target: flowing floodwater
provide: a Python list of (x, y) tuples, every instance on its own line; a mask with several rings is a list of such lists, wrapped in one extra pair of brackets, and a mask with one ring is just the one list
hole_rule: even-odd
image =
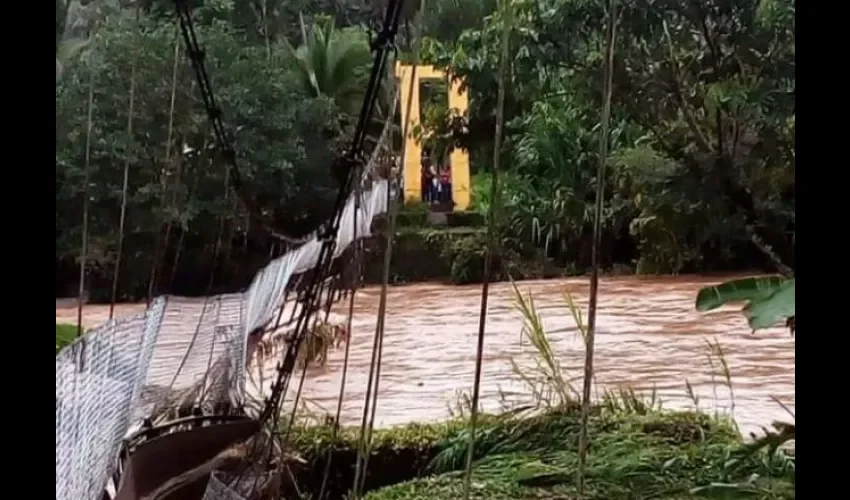
[[(694, 408), (694, 399), (687, 394), (686, 383), (690, 384), (702, 410), (732, 413), (744, 432), (756, 431), (774, 421), (793, 419), (777, 400), (794, 412), (795, 394), (795, 344), (785, 328), (775, 328), (752, 334), (737, 305), (703, 315), (694, 311), (694, 299), (699, 288), (722, 281), (726, 277), (630, 277), (603, 278), (600, 283), (595, 365), (597, 394), (606, 388), (629, 386), (641, 393), (655, 391), (665, 408)], [(416, 284), (389, 288), (384, 346), (376, 426), (445, 419), (463, 394), (471, 394), (480, 304), (480, 286), (451, 286), (435, 284)], [(534, 376), (535, 357), (528, 341), (521, 338), (523, 318), (513, 305), (513, 292), (509, 282), (491, 286), (482, 377), (482, 406), (488, 411), (532, 403), (529, 390), (513, 371), (512, 360), (525, 372)], [(588, 284), (587, 278), (560, 280), (518, 282), (519, 290), (532, 295), (562, 368), (580, 393), (584, 353), (580, 335), (563, 296), (567, 290), (586, 315)], [(355, 303), (349, 368), (342, 415), (344, 424), (359, 424), (364, 402), (380, 288), (370, 287), (358, 292)], [(309, 369), (302, 394), (308, 408), (335, 414), (344, 357), (344, 348), (331, 352), (327, 366)], [(84, 312), (86, 326), (95, 326), (106, 320), (109, 306), (87, 306)], [(75, 309), (57, 309), (57, 322), (76, 322)], [(716, 342), (722, 350), (732, 383), (727, 383), (719, 354), (709, 345)], [(118, 305), (116, 315), (127, 315), (144, 307), (137, 305)], [(336, 310), (339, 317), (347, 311), (347, 304), (339, 304)], [(265, 375), (271, 377), (271, 365)]]

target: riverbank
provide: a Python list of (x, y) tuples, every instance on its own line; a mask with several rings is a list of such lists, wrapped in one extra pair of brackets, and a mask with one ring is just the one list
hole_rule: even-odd
[[(482, 283), (484, 258), (487, 245), (486, 228), (475, 224), (475, 217), (454, 213), (454, 222), (468, 225), (429, 226), (409, 219), (396, 232), (389, 276), (390, 284), (436, 283), (460, 285)], [(209, 288), (212, 266), (208, 260), (212, 249), (187, 249), (183, 255), (194, 255), (193, 259), (183, 259), (179, 272), (166, 267), (159, 281), (156, 293), (168, 293), (185, 296), (198, 296), (232, 292), (247, 289), (259, 269), (266, 265), (272, 253), (267, 250), (242, 255), (240, 247), (233, 247), (233, 251), (226, 260), (216, 263), (213, 287)], [(543, 248), (525, 239), (503, 235), (499, 237), (498, 251), (492, 260), (491, 281), (545, 279), (588, 275), (589, 269), (589, 246), (583, 245), (575, 249), (575, 259), (557, 262), (547, 256)], [(154, 254), (146, 253), (126, 264), (122, 269), (117, 301), (145, 300), (151, 273), (149, 258)], [(601, 273), (607, 276), (641, 275), (646, 276), (670, 276), (656, 267), (640, 266), (634, 255), (605, 247), (602, 252)], [(381, 284), (386, 240), (382, 237), (373, 237), (366, 241), (363, 265), (363, 280), (366, 285)], [(112, 272), (108, 265), (90, 269), (86, 284), (92, 303), (108, 303), (111, 296)], [(76, 265), (57, 268), (57, 297), (76, 293), (79, 271)], [(691, 271), (715, 269), (712, 273), (746, 272), (740, 265), (732, 265), (738, 271), (723, 271), (713, 266), (684, 269)], [(75, 299), (56, 299), (68, 307), (75, 307)], [(746, 274), (761, 274), (758, 269)]]
[[(394, 284), (432, 282), (458, 285), (482, 283), (483, 279), (484, 259), (487, 246), (485, 227), (458, 226), (454, 227), (400, 227), (394, 239), (393, 256), (390, 269), (390, 282)], [(558, 266), (546, 256), (543, 250), (527, 242), (523, 242), (515, 238), (501, 239), (498, 252), (494, 257), (491, 270), (491, 281), (542, 279), (582, 275), (587, 270), (578, 265)], [(368, 284), (381, 284), (385, 240), (379, 238), (372, 241), (367, 251), (364, 268), (364, 282)], [(602, 271), (608, 275), (629, 275), (635, 272), (634, 266), (624, 263), (609, 263)]]
[[(591, 445), (587, 468), (587, 499), (608, 500), (642, 498), (677, 499), (696, 498), (710, 490), (725, 490), (727, 498), (750, 497), (784, 499), (794, 499), (795, 468), (793, 458), (780, 451), (769, 455), (766, 450), (754, 451), (742, 442), (731, 421), (691, 412), (660, 412), (644, 404), (612, 404), (611, 400), (593, 410), (590, 422)], [(483, 417), (479, 428), (470, 498), (494, 500), (573, 499), (575, 495), (579, 411), (575, 407), (530, 417), (512, 415)], [(438, 424), (417, 424), (375, 431), (365, 486), (368, 500), (422, 500), (462, 498), (463, 472), (468, 435), (466, 421), (453, 420)], [(328, 427), (297, 428), (290, 443), (302, 462), (291, 465), (298, 492), (316, 495), (321, 487), (328, 453), (333, 452), (328, 484), (329, 498), (342, 498), (354, 480), (358, 429), (343, 428), (334, 440)]]

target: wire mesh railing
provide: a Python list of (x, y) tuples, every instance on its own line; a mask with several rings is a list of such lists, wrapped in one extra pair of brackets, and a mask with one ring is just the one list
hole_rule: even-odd
[[(155, 299), (146, 311), (99, 326), (59, 352), (56, 358), (56, 500), (100, 500), (106, 481), (115, 470), (122, 441), (147, 418), (167, 419), (175, 409), (200, 407), (212, 413), (220, 403), (240, 408), (244, 402), (248, 333), (270, 322), (282, 305), (285, 292), (294, 277), (316, 266), (321, 242), (315, 238), (271, 262), (259, 272), (246, 292), (199, 298), (165, 296)], [(373, 220), (387, 209), (386, 180), (378, 180), (365, 192), (358, 209), (352, 195), (343, 210), (334, 258), (339, 257), (357, 239), (370, 237)]]

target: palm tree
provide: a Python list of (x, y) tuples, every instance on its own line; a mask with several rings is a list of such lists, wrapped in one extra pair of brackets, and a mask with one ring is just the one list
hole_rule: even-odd
[[(372, 67), (372, 55), (366, 34), (361, 28), (336, 29), (334, 20), (330, 18), (320, 19), (309, 27), (305, 24), (303, 16), (299, 16), (301, 32), (301, 45), (296, 49), (287, 40), (283, 41), (289, 60), (293, 62), (304, 90), (313, 97), (324, 97), (332, 99), (343, 112), (344, 129), (353, 125), (361, 109)], [(391, 77), (394, 68), (390, 64), (382, 78), (373, 116), (367, 126), (365, 138), (369, 148), (374, 147), (377, 143), (394, 102), (395, 79)], [(391, 120), (393, 137), (398, 135), (398, 126)]]
[(300, 23), (302, 36), (301, 45), (296, 49), (287, 40), (283, 42), (290, 58), (295, 64), (296, 70), (304, 90), (313, 97), (324, 96), (333, 99), (344, 112), (351, 116), (356, 116), (359, 112), (365, 90), (371, 58), (370, 49), (364, 32), (356, 28), (337, 30), (333, 19), (325, 18), (315, 23), (308, 29), (301, 16)]

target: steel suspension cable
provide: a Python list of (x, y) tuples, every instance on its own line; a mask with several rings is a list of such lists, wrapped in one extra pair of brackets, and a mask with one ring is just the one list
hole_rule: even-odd
[(206, 55), (199, 45), (192, 21), (188, 0), (174, 0), (180, 28), (197, 80), (203, 102), (212, 126), (217, 145), (222, 156), (231, 171), (231, 185), (245, 206), (251, 220), (255, 221), (260, 227), (273, 237), (285, 241), (299, 243), (307, 240), (311, 235), (301, 238), (291, 238), (275, 230), (252, 201), (245, 189), (236, 159), (236, 154), (229, 135), (222, 121), (222, 112), (212, 91), (212, 87), (204, 63)]
[[(221, 297), (212, 297), (211, 292), (215, 282), (216, 270), (219, 260), (222, 234), (225, 216), (223, 212), (220, 217), (220, 223), (214, 248), (209, 277), (205, 290), (204, 304), (193, 334), (188, 346), (169, 385), (169, 389), (172, 388), (178, 377), (181, 373), (190, 355), (201, 332), (201, 327), (211, 300), (212, 298), (218, 303), (217, 310), (220, 314), (221, 306)], [(229, 188), (229, 171), (226, 167), (224, 170), (224, 180), (223, 184), (225, 205), (227, 204)], [(213, 345), (210, 349), (210, 355), (204, 375), (204, 381), (211, 367), (212, 361)]]
[(370, 122), (382, 76), (393, 41), (398, 29), (401, 6), (401, 0), (390, 0), (382, 28), (371, 48), (376, 52), (369, 83), (360, 116), (357, 123), (351, 147), (341, 166), (347, 173), (345, 183), (339, 191), (334, 211), (335, 215), (326, 231), (315, 270), (312, 274), (310, 283), (306, 289), (304, 305), (295, 330), (295, 338), (290, 342), (285, 356), (278, 370), (278, 376), (264, 412), (260, 420), (264, 422), (272, 417), (277, 421), (280, 409), (280, 401), (291, 376), (297, 354), (304, 339), (307, 319), (314, 311), (318, 297), (315, 292), (316, 284), (321, 283), (331, 264), (343, 207), (355, 179), (359, 180), (360, 169), (357, 165), (362, 165), (362, 155), (366, 124)]
[[(386, 64), (388, 51), (397, 32), (401, 8), (401, 0), (391, 0), (388, 5), (382, 29), (372, 45), (375, 57), (366, 94), (353, 136), (352, 144), (346, 155), (337, 159), (333, 168), (342, 174), (342, 179), (333, 208), (333, 215), (325, 226), (316, 234), (322, 241), (315, 269), (311, 274), (311, 279), (305, 291), (302, 312), (299, 316), (292, 342), (288, 343), (286, 354), (277, 369), (278, 373), (270, 395), (259, 418), (261, 423), (273, 418), (276, 422), (279, 416), (282, 396), (288, 386), (297, 355), (305, 336), (310, 317), (315, 313), (320, 295), (316, 292), (329, 270), (336, 244), (336, 238), (343, 207), (362, 163), (362, 153), (365, 136), (365, 127), (370, 121), (379, 88), (379, 79)], [(174, 0), (182, 34), (194, 69), (208, 116), (212, 125), (218, 148), (231, 170), (231, 183), (251, 213), (252, 205), (243, 191), (235, 154), (221, 119), (221, 111), (215, 99), (204, 64), (205, 55), (199, 46), (186, 0)], [(265, 224), (265, 229), (281, 239), (288, 239)], [(257, 218), (257, 223), (264, 224), (262, 218)]]
[[(189, 227), (187, 222), (186, 227), (181, 227), (178, 239), (174, 257), (171, 267), (171, 271), (169, 279), (169, 289), (173, 290), (174, 284), (177, 274), (184, 241)], [(200, 169), (196, 168), (195, 175), (190, 189), (189, 190), (182, 210), (178, 211), (178, 218), (189, 209), (194, 198), (195, 192), (197, 191), (200, 178)], [(176, 200), (173, 207), (177, 208)]]
[[(398, 28), (401, 6), (400, 0), (390, 0), (382, 29), (372, 45), (375, 56), (367, 90), (350, 147), (345, 155), (337, 158), (331, 168), (341, 180), (330, 220), (310, 237), (316, 236), (321, 242), (317, 261), (303, 294), (302, 309), (294, 330), (294, 337), (287, 345), (287, 349), (282, 361), (277, 365), (277, 373), (269, 395), (257, 420), (262, 429), (269, 420), (273, 430), (279, 423), (282, 399), (288, 388), (300, 348), (306, 336), (310, 318), (317, 312), (321, 293), (321, 286), (330, 271), (336, 246), (336, 239), (343, 210), (354, 181), (358, 178), (363, 166), (363, 151), (366, 125), (370, 122), (380, 84), (380, 79), (386, 66), (387, 57)], [(252, 206), (240, 188), (241, 184), (234, 151), (231, 146), (221, 120), (221, 111), (215, 100), (204, 65), (204, 54), (197, 41), (186, 0), (174, 0), (181, 29), (209, 118), (212, 124), (218, 148), (230, 168), (231, 182), (250, 214)], [(260, 440), (255, 440), (251, 455), (255, 456)], [(266, 460), (272, 459), (273, 447), (269, 447)], [(262, 218), (249, 217), (249, 221), (256, 218), (258, 223), (263, 224)], [(271, 227), (265, 226), (266, 232), (275, 233)]]
[[(385, 68), (388, 51), (392, 48), (394, 38), (398, 30), (399, 17), (401, 12), (401, 0), (392, 0), (388, 5), (382, 29), (371, 43), (371, 49), (376, 53), (360, 114), (356, 123), (352, 144), (348, 152), (348, 159), (350, 164), (363, 158), (359, 157), (362, 153), (366, 136), (366, 126), (371, 120), (380, 87), (380, 82)], [(279, 328), (285, 304), (282, 303), (274, 328)], [(346, 196), (350, 191), (353, 177), (349, 175)], [(335, 219), (337, 223), (342, 210), (340, 206)], [(336, 203), (340, 205), (345, 201), (338, 198)]]
[(479, 407), (481, 379), (490, 280), (493, 255), (496, 251), (497, 237), (496, 218), (500, 194), (498, 185), (501, 156), (507, 72), (509, 52), (509, 40), (512, 18), (512, 9), (511, 0), (502, 0), (500, 11), (502, 19), (501, 48), (498, 84), (492, 176), (490, 190), (491, 204), (488, 211), (487, 230), (487, 248), (485, 253), (479, 322), (472, 401), (470, 412), (470, 428), (463, 484), (463, 499), (468, 500), (470, 495), (471, 480)]
[[(362, 277), (362, 256), (363, 252), (362, 245), (355, 248), (354, 270), (352, 274), (355, 282), (349, 297), (348, 311), (346, 328), (348, 339), (346, 343), (342, 376), (336, 411), (332, 428), (332, 441), (336, 439), (339, 431), (341, 414), (345, 391), (350, 355), (350, 346), (355, 297)], [(396, 89), (391, 109), (388, 111), (381, 136), (378, 140), (369, 163), (374, 164), (378, 159), (388, 134), (391, 133), (392, 124), (398, 104), (400, 89)], [(332, 464), (333, 448), (329, 448), (320, 489), (318, 500), (323, 500)], [(358, 210), (354, 211), (354, 244), (358, 246), (357, 239), (358, 224), (357, 220)], [(355, 188), (355, 207), (359, 206), (361, 202), (360, 183)], [(387, 179), (387, 186), (391, 185), (391, 172)], [(391, 203), (389, 195), (386, 203)]]
[[(282, 441), (287, 442), (292, 431), (297, 414), (298, 407), (302, 393), (307, 370), (311, 360), (309, 356), (304, 359), (299, 378), (298, 387), (293, 402), (293, 406)], [(329, 280), (323, 280), (319, 285), (319, 290), (317, 294), (317, 298), (320, 302), (325, 289), (328, 289), (328, 297), (332, 293), (333, 283)], [(313, 318), (312, 325), (307, 335), (311, 335), (315, 332), (319, 322), (318, 310), (316, 310)], [(329, 315), (331, 303), (329, 297), (326, 301), (326, 311), (325, 320)], [(283, 394), (286, 394), (288, 388), (284, 388)]]
[[(391, 260), (396, 221), (397, 202), (390, 202), (392, 183), (388, 180), (386, 188), (387, 192), (387, 199), (393, 208), (388, 211), (389, 225), (388, 223), (387, 242), (383, 266), (381, 291), (379, 305), (378, 322), (375, 336), (378, 345), (372, 350), (377, 354), (373, 356), (374, 370), (374, 389), (371, 395), (372, 399), (371, 404), (367, 404), (364, 409), (364, 414), (369, 411), (369, 420), (365, 430), (361, 429), (362, 448), (358, 454), (358, 460), (362, 460), (362, 467), (355, 467), (355, 493), (353, 498), (357, 499), (362, 494), (368, 468), (369, 454), (366, 450), (371, 447), (371, 440), (375, 417), (379, 391), (386, 310), (386, 300), (388, 277)], [(370, 366), (370, 380), (372, 376), (372, 370)], [(369, 397), (369, 389), (367, 389), (367, 400)]]
[(605, 58), (603, 62), (603, 102), (600, 121), (599, 153), (596, 183), (594, 223), (591, 256), (591, 267), (586, 344), (579, 441), (578, 448), (577, 491), (580, 498), (584, 497), (585, 474), (588, 446), (588, 424), (591, 401), (591, 387), (594, 374), (594, 354), (598, 293), (599, 267), (599, 252), (601, 244), (602, 220), (602, 212), (604, 205), (606, 164), (608, 159), (609, 141), (609, 131), (611, 116), (611, 103), (612, 99), (614, 47), (616, 36), (616, 0), (608, 0), (608, 18), (606, 24), (606, 39)]
[(223, 203), (224, 207), (219, 219), (216, 239), (214, 246), (210, 273), (206, 289), (206, 295), (210, 294), (215, 283), (216, 273), (222, 246), (221, 241), (223, 236), (226, 217), (226, 211), (229, 199), (230, 185), (230, 174), (231, 170), (225, 168), (224, 175), (224, 198)]

